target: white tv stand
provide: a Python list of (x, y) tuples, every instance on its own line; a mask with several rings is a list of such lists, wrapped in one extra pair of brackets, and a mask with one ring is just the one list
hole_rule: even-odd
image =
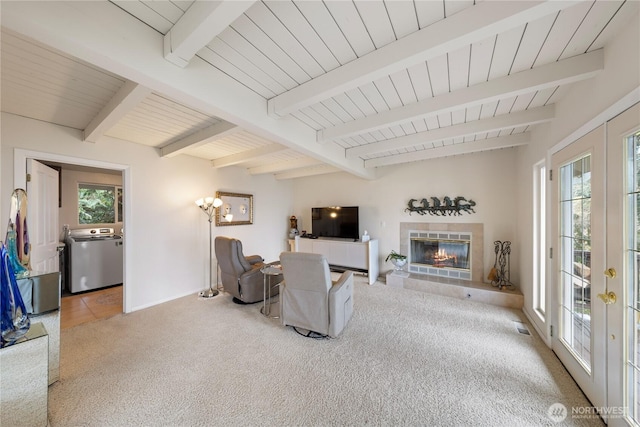
[(354, 270), (367, 273), (368, 281), (370, 285), (376, 281), (379, 273), (378, 258), (378, 241), (374, 239), (366, 242), (344, 240), (318, 239), (301, 238), (296, 236), (292, 245), (292, 251), (299, 252), (317, 253), (324, 255), (332, 268), (336, 270)]

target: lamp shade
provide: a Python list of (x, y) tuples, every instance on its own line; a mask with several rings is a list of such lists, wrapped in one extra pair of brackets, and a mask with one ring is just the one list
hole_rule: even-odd
[(206, 197), (197, 199), (195, 202), (197, 206), (204, 209), (208, 209), (213, 206), (215, 209), (223, 204), (223, 202), (221, 199), (212, 197), (213, 196), (208, 196)]

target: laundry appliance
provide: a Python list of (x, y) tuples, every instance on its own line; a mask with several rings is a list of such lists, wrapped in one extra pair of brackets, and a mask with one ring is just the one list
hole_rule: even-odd
[(68, 266), (67, 288), (71, 294), (75, 293), (93, 290), (123, 283), (123, 237), (113, 232), (114, 228), (91, 228), (70, 230), (66, 240), (66, 247)]

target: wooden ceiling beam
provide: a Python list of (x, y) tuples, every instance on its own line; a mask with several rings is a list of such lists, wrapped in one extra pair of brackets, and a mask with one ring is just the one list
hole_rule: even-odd
[(560, 61), (523, 71), (427, 99), (416, 103), (410, 104), (318, 131), (317, 135), (319, 141), (329, 140), (351, 136), (384, 128), (418, 119), (422, 119), (474, 106), (553, 87), (572, 83), (591, 78), (604, 69), (604, 51), (601, 49)]
[(181, 67), (186, 67), (199, 50), (205, 46), (248, 9), (255, 1), (224, 0), (222, 1), (195, 1), (164, 37), (163, 45), (165, 59)]
[(472, 153), (513, 147), (528, 144), (530, 140), (530, 132), (475, 141), (443, 146), (435, 148), (405, 153), (397, 155), (365, 160), (365, 168), (371, 168), (425, 160)]
[(83, 131), (83, 141), (96, 142), (141, 102), (152, 93), (151, 89), (145, 87), (131, 81), (127, 81), (120, 89), (91, 121)]
[[(267, 101), (261, 96), (203, 60), (196, 55), (191, 61), (191, 65), (184, 68), (177, 67), (165, 59), (162, 53), (163, 35), (121, 9), (108, 2), (80, 2), (2, 2), (2, 25), (17, 34), (21, 34), (111, 73), (136, 82), (174, 101), (185, 105), (206, 115), (213, 116), (238, 125), (244, 130), (260, 137), (283, 145), (364, 179), (375, 179), (375, 170), (366, 170), (361, 159), (351, 160), (344, 157), (344, 149), (336, 144), (317, 144), (316, 131), (301, 121), (292, 117), (276, 119), (267, 115)], [(113, 22), (118, 22), (118, 31), (113, 31)]]
[(248, 150), (235, 154), (212, 160), (212, 165), (217, 168), (231, 166), (247, 162), (282, 151), (289, 149), (279, 144), (268, 144), (254, 149)]
[(313, 167), (301, 168), (279, 173), (274, 174), (275, 180), (283, 180), (299, 178), (326, 174), (340, 172), (340, 170), (334, 167), (329, 165), (324, 164)]
[(267, 174), (280, 172), (294, 169), (311, 167), (319, 165), (322, 162), (310, 157), (306, 157), (295, 160), (291, 160), (273, 163), (267, 165), (249, 168), (248, 171), (251, 175)]
[(217, 123), (187, 136), (177, 141), (175, 141), (159, 149), (160, 156), (170, 158), (183, 153), (187, 150), (192, 149), (223, 138), (241, 130), (237, 125), (225, 121), (221, 121)]
[(416, 146), (453, 138), (465, 137), (481, 133), (485, 133), (551, 121), (555, 116), (555, 105), (550, 105), (526, 110), (468, 122), (427, 131), (350, 148), (346, 149), (347, 157), (356, 157)]
[(531, 22), (577, 3), (576, 1), (484, 1), (388, 44), (342, 66), (330, 71), (273, 98), (268, 101), (268, 111), (270, 115), (281, 117), (375, 80), (405, 69), (423, 61), (440, 56), (470, 44)]

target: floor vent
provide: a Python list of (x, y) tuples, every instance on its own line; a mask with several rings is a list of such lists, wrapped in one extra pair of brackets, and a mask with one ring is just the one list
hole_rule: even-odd
[(514, 321), (514, 323), (518, 332), (519, 333), (525, 335), (531, 335), (531, 334), (527, 326), (523, 323), (518, 321)]

